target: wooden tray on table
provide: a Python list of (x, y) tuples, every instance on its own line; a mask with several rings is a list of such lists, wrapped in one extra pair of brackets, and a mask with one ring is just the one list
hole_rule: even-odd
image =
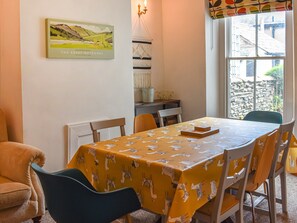
[(181, 134), (183, 136), (194, 137), (201, 138), (209, 136), (214, 134), (219, 133), (219, 129), (217, 128), (212, 129), (210, 126), (195, 126), (193, 131), (183, 131), (182, 129)]

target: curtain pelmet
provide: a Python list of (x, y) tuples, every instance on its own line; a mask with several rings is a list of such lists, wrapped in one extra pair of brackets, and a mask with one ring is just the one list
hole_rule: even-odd
[(209, 8), (210, 16), (214, 19), (229, 17), (233, 16), (251, 14), (268, 12), (283, 11), (287, 11), (292, 10), (292, 0), (209, 0)]

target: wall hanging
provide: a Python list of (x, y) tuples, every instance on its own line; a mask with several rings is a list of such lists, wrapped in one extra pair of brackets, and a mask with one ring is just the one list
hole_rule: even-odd
[[(151, 90), (148, 92), (152, 92), (151, 87), (151, 73), (152, 47), (152, 43), (151, 41), (139, 40), (134, 40), (132, 41), (133, 53), (133, 65), (134, 83), (134, 87), (136, 95), (135, 96), (135, 100), (137, 101), (141, 100), (141, 90), (143, 91), (142, 92), (147, 89)], [(149, 94), (148, 98), (153, 98), (153, 96)], [(145, 101), (143, 97), (145, 95), (142, 95), (142, 100)]]
[(133, 61), (134, 81), (134, 87), (137, 88), (141, 88), (150, 87), (151, 83), (150, 77), (151, 73), (151, 61), (152, 57), (151, 56), (152, 52), (151, 45), (152, 47), (152, 42), (148, 41), (132, 40), (133, 50)]
[(47, 58), (72, 58), (76, 59), (80, 58), (89, 59), (114, 59), (114, 27), (110, 25), (97, 24), (65, 20), (53, 19), (46, 19), (47, 45)]

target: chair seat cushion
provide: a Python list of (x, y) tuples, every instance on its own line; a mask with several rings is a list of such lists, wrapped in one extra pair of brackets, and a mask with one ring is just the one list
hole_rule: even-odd
[(31, 197), (31, 191), (30, 187), (24, 184), (12, 181), (7, 178), (0, 176), (0, 210), (1, 210), (21, 205)]
[[(222, 205), (221, 214), (221, 215), (223, 214), (239, 203), (239, 201), (235, 198), (237, 197), (228, 193), (225, 193)], [(205, 215), (210, 216), (213, 210), (214, 200), (213, 198), (212, 200), (207, 203), (203, 206), (197, 210), (197, 212)]]

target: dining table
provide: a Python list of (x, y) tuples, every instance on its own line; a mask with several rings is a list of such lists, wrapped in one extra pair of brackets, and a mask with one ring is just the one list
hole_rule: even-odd
[[(224, 150), (234, 148), (256, 139), (250, 170), (257, 169), (257, 162), (262, 153), (267, 135), (275, 129), (280, 128), (278, 124), (208, 117), (205, 117), (168, 126), (95, 143), (87, 144), (80, 147), (68, 164), (67, 168), (77, 168), (82, 171), (97, 191), (107, 192), (126, 187), (132, 187), (136, 192), (143, 208), (157, 214), (161, 214), (167, 223), (189, 223), (196, 210), (215, 197), (224, 162), (223, 157)], [(217, 129), (216, 133), (208, 136), (191, 136), (180, 134), (184, 132), (193, 132), (195, 127)], [(242, 160), (237, 160), (231, 164), (231, 172), (235, 173), (241, 169)]]

